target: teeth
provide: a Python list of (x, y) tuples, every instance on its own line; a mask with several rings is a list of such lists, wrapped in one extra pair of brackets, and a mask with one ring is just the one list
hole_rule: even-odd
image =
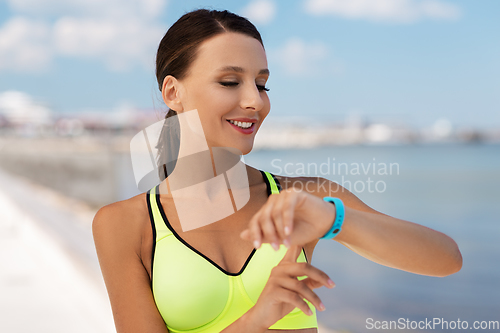
[(230, 120), (228, 121), (235, 125), (241, 128), (246, 129), (251, 127), (253, 123), (251, 122), (242, 122)]

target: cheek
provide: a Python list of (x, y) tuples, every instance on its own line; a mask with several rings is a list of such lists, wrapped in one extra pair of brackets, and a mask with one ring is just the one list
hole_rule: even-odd
[(221, 122), (225, 122), (224, 118), (228, 117), (238, 106), (238, 99), (235, 93), (231, 94), (227, 92), (221, 91), (215, 91), (207, 98), (207, 102), (205, 105), (207, 113), (210, 119), (206, 119), (212, 124), (214, 124), (214, 129), (220, 129), (220, 124), (225, 125)]
[(221, 135), (221, 131), (225, 126), (224, 122), (225, 122), (224, 118), (238, 106), (238, 99), (232, 94), (215, 89), (215, 90), (197, 96), (197, 103), (196, 103), (201, 122), (202, 122), (205, 134), (209, 138), (215, 138)]
[(238, 95), (228, 89), (228, 90), (213, 88), (215, 89), (208, 89), (200, 93), (196, 98), (200, 109), (202, 108), (210, 113), (215, 117), (218, 116), (222, 116), (226, 113), (231, 111), (238, 103)]
[(266, 93), (266, 95), (267, 96), (263, 97), (264, 102), (264, 106), (262, 112), (261, 110), (261, 114), (262, 118), (266, 117), (269, 114), (271, 106), (270, 100)]

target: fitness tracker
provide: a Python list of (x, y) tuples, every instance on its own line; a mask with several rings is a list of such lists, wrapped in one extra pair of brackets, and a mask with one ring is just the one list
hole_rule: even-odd
[(333, 239), (339, 233), (340, 233), (344, 220), (345, 210), (344, 205), (341, 199), (333, 197), (328, 197), (328, 196), (323, 198), (324, 201), (330, 202), (335, 206), (336, 214), (333, 224), (329, 231), (323, 236), (319, 239)]

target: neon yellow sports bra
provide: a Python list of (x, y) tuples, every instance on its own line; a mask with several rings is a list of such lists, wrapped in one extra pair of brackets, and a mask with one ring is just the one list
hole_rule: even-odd
[[(210, 259), (187, 243), (172, 228), (161, 205), (158, 193), (158, 185), (147, 192), (147, 202), (155, 241), (153, 245), (151, 286), (156, 305), (170, 332), (210, 333), (219, 332), (235, 321), (255, 305), (271, 273), (271, 269), (277, 265), (283, 257), (287, 249), (283, 244), (277, 252), (267, 242), (258, 249), (253, 249), (239, 273), (227, 272)], [(305, 300), (313, 312), (313, 316), (307, 316), (297, 307), (270, 327), (270, 329), (298, 329), (318, 327), (315, 307), (310, 302)], [(279, 192), (281, 188), (276, 178), (268, 172), (261, 171), (267, 186), (268, 195)], [(307, 262), (303, 248), (296, 262)], [(297, 278), (301, 281), (306, 275)]]

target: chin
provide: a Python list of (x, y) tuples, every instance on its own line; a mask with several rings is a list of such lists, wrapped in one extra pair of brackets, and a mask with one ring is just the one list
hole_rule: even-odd
[(220, 144), (213, 144), (208, 146), (215, 147), (222, 147), (233, 148), (243, 155), (246, 155), (250, 153), (253, 149), (253, 144), (254, 146), (253, 139), (251, 142), (238, 144), (234, 142), (230, 143)]
[(227, 146), (237, 149), (242, 155), (246, 155), (248, 154), (252, 151), (253, 147), (253, 143), (249, 145), (233, 145)]
[(250, 153), (252, 151), (253, 147), (253, 139), (252, 141), (247, 143), (237, 144), (227, 145), (230, 147), (232, 147), (238, 150), (242, 155), (246, 155)]
[(237, 148), (242, 152), (242, 155), (246, 155), (250, 153), (253, 149), (254, 145), (254, 139), (253, 137), (247, 142), (244, 143), (246, 144), (241, 145), (241, 148)]
[(253, 147), (253, 144), (249, 149), (241, 151), (242, 153), (242, 155), (246, 155), (250, 153), (252, 151)]

